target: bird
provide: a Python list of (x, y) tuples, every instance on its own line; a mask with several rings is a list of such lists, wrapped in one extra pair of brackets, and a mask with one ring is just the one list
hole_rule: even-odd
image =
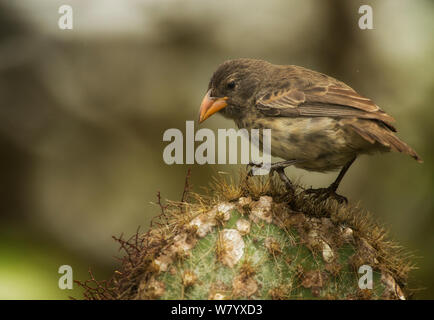
[(361, 95), (345, 83), (325, 74), (295, 65), (276, 65), (260, 59), (241, 58), (224, 61), (212, 75), (205, 95), (199, 108), (199, 124), (216, 113), (233, 120), (239, 129), (271, 129), (271, 155), (285, 160), (271, 164), (270, 174), (277, 172), (289, 191), (294, 191), (294, 186), (283, 170), (290, 165), (313, 172), (328, 172), (340, 170), (336, 179), (327, 188), (309, 189), (305, 192), (317, 194), (321, 199), (333, 198), (340, 202), (348, 202), (347, 198), (336, 193), (339, 185), (347, 171), (359, 155), (393, 151), (407, 154), (419, 162), (423, 162), (416, 151), (396, 136), (395, 120), (370, 99)]

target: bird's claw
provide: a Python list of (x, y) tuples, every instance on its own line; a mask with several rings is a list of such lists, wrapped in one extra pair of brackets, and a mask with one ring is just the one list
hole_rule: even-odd
[(282, 182), (284, 183), (287, 190), (289, 192), (293, 194), (295, 193), (295, 191), (293, 185), (289, 179), (286, 175), (283, 168), (279, 169), (276, 169), (272, 171), (270, 171), (270, 176), (275, 172), (273, 171), (277, 172)]
[(281, 165), (277, 164), (276, 165), (272, 164), (270, 168), (269, 175), (269, 177), (272, 177), (275, 171), (279, 176), (279, 177), (284, 184), (288, 192), (294, 194), (295, 191), (292, 183), (288, 177), (286, 175), (284, 171), (285, 167)]
[(258, 164), (253, 162), (249, 162), (246, 166), (247, 173), (247, 177), (249, 177), (253, 176), (253, 168), (261, 167), (261, 164)]
[(314, 194), (318, 196), (317, 200), (323, 201), (329, 198), (333, 198), (334, 199), (339, 203), (343, 203), (348, 204), (348, 199), (344, 196), (337, 194), (335, 189), (332, 187), (327, 187), (329, 188), (308, 189), (304, 191), (304, 193), (309, 194)]
[[(285, 185), (286, 189), (291, 193), (294, 193), (294, 188), (291, 182), (284, 172), (284, 170), (287, 165), (285, 165), (281, 163), (273, 163), (275, 164), (271, 164), (269, 171), (269, 177), (273, 176), (274, 172), (278, 173), (279, 176), (281, 180)], [(254, 163), (255, 162), (250, 162), (247, 166), (247, 174), (246, 178), (248, 179), (249, 177), (253, 176), (253, 169), (254, 167), (259, 168), (257, 167), (262, 167), (262, 164)]]

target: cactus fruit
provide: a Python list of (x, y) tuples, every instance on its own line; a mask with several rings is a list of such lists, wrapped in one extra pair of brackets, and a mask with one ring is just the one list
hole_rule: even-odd
[[(161, 211), (157, 221), (145, 235), (137, 234), (127, 241), (118, 239), (126, 253), (120, 270), (109, 281), (99, 282), (95, 280), (80, 283), (85, 287), (85, 296), (90, 299), (314, 299), (405, 299), (409, 295), (404, 289), (409, 273), (413, 267), (409, 255), (392, 242), (386, 239), (386, 231), (373, 221), (371, 215), (353, 205), (338, 204), (335, 200), (318, 201), (314, 196), (304, 193), (302, 188), (297, 185), (295, 194), (288, 193), (277, 179), (242, 176), (239, 183), (214, 180), (209, 197), (190, 193), (183, 202), (168, 202), (165, 206), (160, 203)], [(372, 288), (366, 287), (367, 281), (359, 270), (372, 270)]]

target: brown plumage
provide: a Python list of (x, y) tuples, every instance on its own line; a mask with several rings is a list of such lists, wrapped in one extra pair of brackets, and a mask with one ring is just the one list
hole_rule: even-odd
[[(337, 180), (328, 188), (319, 191), (334, 196), (341, 200), (345, 199), (335, 193), (341, 179), (358, 154), (381, 152), (392, 150), (408, 154), (421, 163), (422, 161), (415, 151), (395, 135), (394, 119), (378, 107), (372, 100), (362, 96), (346, 84), (331, 77), (302, 67), (290, 65), (286, 66), (274, 65), (262, 60), (248, 59), (229, 60), (219, 66), (210, 81), (207, 94), (202, 102), (200, 120), (201, 122), (217, 111), (229, 118), (233, 119), (239, 128), (272, 128), (272, 155), (292, 161), (295, 166), (308, 170), (322, 172), (343, 168)], [(272, 166), (283, 177), (283, 170), (288, 162)], [(285, 179), (287, 186), (291, 187), (289, 180)]]

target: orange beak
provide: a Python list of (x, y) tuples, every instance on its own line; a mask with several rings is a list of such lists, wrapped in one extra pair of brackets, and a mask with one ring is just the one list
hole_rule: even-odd
[(201, 123), (215, 113), (227, 106), (226, 99), (227, 101), (228, 97), (219, 98), (215, 98), (210, 96), (211, 90), (209, 90), (206, 94), (202, 101), (200, 108), (199, 124), (200, 123)]

